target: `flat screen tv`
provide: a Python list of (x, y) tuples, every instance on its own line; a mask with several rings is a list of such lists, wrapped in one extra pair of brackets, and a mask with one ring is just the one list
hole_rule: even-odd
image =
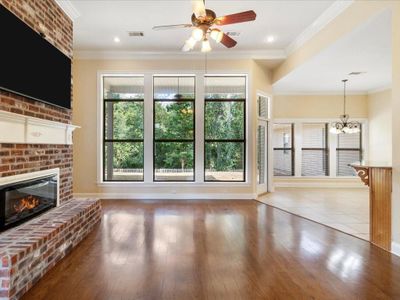
[(33, 99), (61, 107), (71, 109), (71, 59), (65, 55), (3, 6), (0, 3), (0, 37), (1, 41), (0, 52), (0, 89), (21, 95)]

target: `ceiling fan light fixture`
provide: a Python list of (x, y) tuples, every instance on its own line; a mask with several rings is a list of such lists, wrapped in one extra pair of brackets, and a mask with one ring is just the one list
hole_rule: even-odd
[(197, 41), (201, 41), (203, 39), (204, 33), (202, 29), (200, 28), (195, 28), (192, 32), (192, 37)]
[(198, 42), (192, 37), (191, 37), (186, 41), (185, 46), (187, 46), (188, 50), (188, 51), (193, 49), (195, 45)]
[(210, 35), (212, 39), (213, 39), (218, 43), (220, 43), (223, 37), (223, 32), (221, 30), (217, 29), (212, 29)]
[[(214, 11), (205, 7), (205, 0), (191, 0), (192, 4), (192, 12), (190, 19), (190, 23), (170, 25), (153, 26), (153, 30), (158, 30), (186, 28), (191, 28), (192, 30), (191, 37), (197, 42), (202, 42), (202, 52), (207, 52), (211, 50), (211, 47), (209, 41), (210, 38), (216, 42), (227, 48), (234, 48), (238, 42), (218, 28), (214, 28), (214, 26), (222, 26), (253, 21), (256, 19), (256, 13), (252, 10), (220, 16), (218, 17)], [(186, 42), (182, 48), (183, 51), (188, 51), (193, 49), (195, 43), (191, 40)]]
[(210, 45), (210, 41), (209, 43), (208, 39), (204, 39), (202, 43), (201, 53), (202, 52), (208, 52), (212, 50)]
[(186, 41), (182, 48), (183, 53), (184, 52), (187, 52), (191, 50), (192, 50), (192, 49), (189, 44), (188, 41)]

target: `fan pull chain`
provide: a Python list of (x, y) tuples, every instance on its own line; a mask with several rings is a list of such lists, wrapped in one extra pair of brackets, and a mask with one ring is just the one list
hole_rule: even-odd
[(207, 53), (205, 53), (205, 69), (204, 73), (207, 74), (208, 72), (207, 57)]

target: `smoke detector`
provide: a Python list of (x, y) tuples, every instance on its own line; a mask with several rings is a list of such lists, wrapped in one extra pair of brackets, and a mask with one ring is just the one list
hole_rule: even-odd
[(133, 37), (142, 37), (144, 36), (144, 32), (142, 31), (128, 31), (128, 36)]

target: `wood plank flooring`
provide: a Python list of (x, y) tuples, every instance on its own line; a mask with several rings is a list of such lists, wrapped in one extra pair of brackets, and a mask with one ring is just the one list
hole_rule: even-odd
[(103, 216), (101, 224), (74, 250), (37, 283), (22, 299), (80, 299), (246, 299), (400, 299), (400, 258), (376, 247), (367, 242), (327, 227), (255, 201), (150, 201), (108, 200), (103, 202)]

